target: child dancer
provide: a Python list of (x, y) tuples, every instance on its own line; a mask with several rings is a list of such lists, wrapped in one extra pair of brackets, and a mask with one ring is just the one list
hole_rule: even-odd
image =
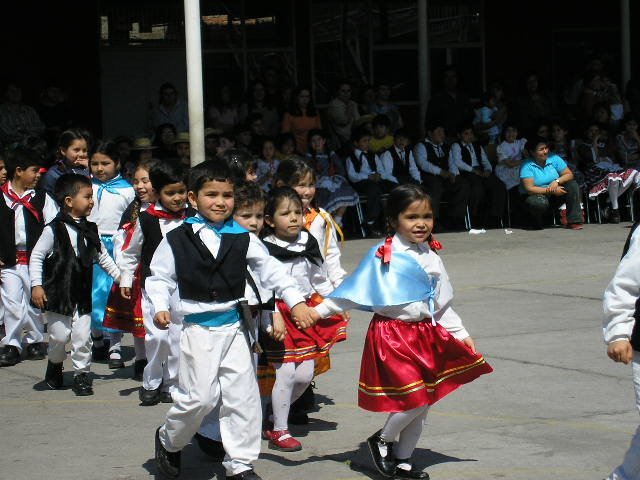
[(376, 467), (385, 476), (405, 479), (426, 479), (429, 475), (413, 467), (411, 458), (422, 431), (425, 419), (430, 406), (460, 386), (492, 370), (481, 355), (476, 353), (474, 343), (451, 306), (452, 288), (440, 257), (431, 250), (427, 243), (433, 227), (433, 212), (429, 196), (418, 186), (408, 184), (394, 188), (389, 197), (388, 224), (395, 233), (370, 251), (357, 268), (316, 310), (323, 317), (351, 308), (375, 311), (367, 334), (362, 358), (358, 398), (359, 406), (365, 410), (390, 413), (384, 426), (367, 440)]
[[(339, 315), (321, 321), (313, 327), (303, 331), (297, 328), (286, 305), (282, 300), (276, 299), (276, 305), (282, 318), (274, 316), (274, 331), (282, 327), (277, 322), (284, 321), (286, 335), (283, 341), (266, 342), (265, 353), (269, 363), (273, 365), (276, 372), (272, 395), (272, 404), (274, 424), (272, 429), (265, 432), (270, 448), (285, 451), (296, 451), (302, 448), (301, 443), (291, 436), (288, 429), (288, 418), (291, 403), (298, 399), (309, 386), (313, 378), (316, 358), (325, 357), (335, 343), (346, 339), (346, 321)], [(272, 192), (265, 210), (265, 221), (271, 232), (263, 240), (270, 254), (285, 264), (291, 276), (303, 291), (309, 306), (317, 305), (322, 298), (333, 290), (317, 240), (303, 228), (303, 203), (296, 191), (289, 187), (279, 187)]]
[(92, 270), (94, 260), (114, 279), (118, 279), (119, 271), (100, 240), (96, 224), (86, 219), (93, 207), (92, 181), (83, 175), (70, 173), (58, 178), (54, 193), (61, 210), (53, 221), (46, 226), (31, 255), (30, 268), (33, 304), (46, 311), (49, 339), (47, 368), (44, 381), (52, 389), (63, 388), (63, 362), (66, 357), (65, 346), (71, 340), (71, 356), (74, 370), (73, 391), (78, 396), (93, 395), (92, 382), (88, 375), (91, 361), (91, 315)]
[(7, 175), (9, 180), (2, 185), (2, 201), (0, 201), (0, 240), (0, 295), (4, 309), (5, 334), (0, 343), (0, 367), (12, 366), (19, 362), (24, 342), (27, 346), (27, 357), (31, 359), (44, 359), (46, 351), (43, 341), (43, 326), (40, 312), (30, 305), (29, 257), (46, 223), (50, 222), (56, 215), (58, 210), (54, 200), (43, 190), (36, 189), (40, 174), (41, 157), (33, 150), (23, 147), (16, 147), (7, 154)]
[[(103, 325), (108, 328), (133, 333), (135, 356), (132, 379), (141, 381), (147, 361), (145, 346), (145, 337), (146, 333), (142, 313), (142, 300), (140, 270), (139, 264), (134, 275), (130, 298), (125, 298), (121, 295), (120, 286), (116, 284), (112, 285), (107, 304)], [(141, 160), (137, 165), (133, 173), (133, 187), (136, 194), (136, 198), (123, 213), (117, 233), (113, 238), (114, 261), (120, 265), (122, 253), (129, 245), (140, 213), (145, 211), (151, 203), (156, 202), (157, 196), (149, 179), (149, 169), (159, 161), (153, 159), (149, 160)]]
[(139, 392), (140, 401), (143, 406), (154, 405), (161, 401), (171, 403), (170, 389), (176, 384), (178, 372), (178, 347), (180, 328), (179, 324), (173, 323), (166, 329), (158, 329), (153, 323), (153, 317), (148, 300), (144, 292), (145, 279), (149, 276), (151, 259), (157, 247), (166, 234), (181, 225), (186, 215), (186, 202), (187, 190), (184, 180), (185, 171), (179, 162), (162, 162), (154, 165), (149, 172), (151, 184), (157, 193), (157, 201), (150, 204), (145, 211), (141, 212), (133, 230), (130, 241), (122, 253), (118, 264), (122, 272), (120, 290), (123, 298), (131, 299), (135, 276), (138, 269), (142, 290), (142, 308), (145, 332), (145, 349), (147, 361), (143, 374), (143, 383)]
[[(2, 156), (0, 156), (0, 187), (6, 183), (7, 179), (7, 174), (5, 158)], [(4, 338), (4, 307), (2, 301), (2, 297), (0, 294), (0, 335)]]
[[(92, 176), (94, 205), (88, 220), (97, 224), (100, 236), (109, 254), (113, 259), (113, 237), (117, 230), (123, 213), (135, 198), (135, 193), (132, 186), (118, 174), (120, 168), (118, 147), (113, 141), (103, 140), (98, 143), (93, 152), (90, 163)], [(111, 344), (109, 348), (109, 368), (115, 369), (125, 367), (121, 357), (120, 346), (122, 332), (104, 327), (103, 322), (108, 296), (113, 282), (109, 275), (100, 268), (94, 268), (93, 275), (92, 314), (93, 360), (104, 360), (106, 356), (106, 348), (102, 331), (108, 331), (111, 335)]]
[(88, 132), (80, 129), (72, 129), (61, 132), (58, 143), (58, 149), (56, 153), (58, 158), (55, 165), (49, 169), (44, 175), (41, 182), (41, 188), (53, 195), (56, 180), (62, 175), (66, 173), (78, 173), (90, 177), (90, 172), (88, 166), (89, 162), (88, 153), (90, 140)]
[(277, 293), (292, 309), (292, 314), (304, 329), (312, 324), (311, 311), (304, 303), (304, 297), (284, 266), (270, 255), (258, 238), (230, 220), (234, 205), (234, 185), (230, 168), (224, 162), (205, 162), (191, 169), (189, 177), (188, 200), (198, 211), (197, 216), (188, 219), (164, 238), (156, 250), (150, 265), (151, 275), (145, 282), (145, 289), (155, 312), (154, 321), (159, 328), (167, 328), (171, 320), (170, 308), (172, 294), (178, 294), (173, 311), (184, 315), (180, 346), (180, 386), (172, 393), (174, 405), (167, 414), (165, 424), (157, 429), (155, 437), (157, 467), (164, 475), (173, 478), (179, 475), (181, 460), (180, 452), (198, 430), (204, 417), (221, 401), (223, 406), (220, 413), (221, 438), (227, 454), (223, 463), (229, 480), (260, 480), (251, 463), (257, 459), (260, 447), (261, 406), (250, 346), (246, 338), (254, 333), (242, 323), (240, 298), (245, 294), (247, 265), (255, 273), (264, 287)]

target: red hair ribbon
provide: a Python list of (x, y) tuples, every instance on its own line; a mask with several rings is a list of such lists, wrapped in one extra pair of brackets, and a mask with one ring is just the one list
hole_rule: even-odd
[(377, 249), (376, 253), (376, 257), (381, 258), (383, 264), (389, 264), (391, 260), (392, 246), (392, 237), (387, 237), (382, 245)]
[(430, 248), (436, 252), (443, 249), (443, 248), (442, 244), (438, 241), (431, 235), (430, 235), (427, 241)]

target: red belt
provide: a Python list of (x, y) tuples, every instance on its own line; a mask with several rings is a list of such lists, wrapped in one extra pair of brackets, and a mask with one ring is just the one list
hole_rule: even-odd
[(29, 263), (30, 252), (26, 251), (17, 251), (16, 254), (16, 263), (19, 265), (28, 265)]

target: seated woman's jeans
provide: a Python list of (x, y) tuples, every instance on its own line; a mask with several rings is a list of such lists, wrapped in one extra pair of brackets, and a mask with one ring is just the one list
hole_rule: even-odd
[(574, 179), (562, 185), (567, 193), (561, 196), (552, 196), (536, 194), (532, 195), (527, 195), (525, 199), (525, 206), (536, 222), (541, 223), (543, 216), (548, 212), (551, 207), (555, 208), (565, 203), (567, 208), (567, 220), (569, 224), (578, 223), (582, 223), (583, 221), (580, 197), (580, 190), (578, 184)]

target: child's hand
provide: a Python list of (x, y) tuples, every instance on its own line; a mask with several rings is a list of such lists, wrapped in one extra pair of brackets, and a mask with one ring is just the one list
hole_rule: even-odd
[(349, 312), (343, 312), (341, 315), (345, 321), (345, 322), (349, 322), (351, 317)]
[(32, 288), (32, 301), (35, 306), (40, 309), (45, 309), (47, 301), (47, 297), (45, 292), (42, 286), (36, 286)]
[(270, 334), (272, 338), (277, 341), (283, 341), (286, 336), (286, 327), (283, 319), (280, 313), (274, 312), (272, 318), (272, 329)]
[(620, 340), (612, 343), (608, 345), (607, 350), (607, 356), (615, 362), (620, 362), (628, 365), (631, 361), (633, 356), (633, 349), (629, 340)]
[(157, 312), (154, 318), (154, 324), (160, 329), (164, 330), (168, 328), (171, 322), (171, 317), (169, 311), (161, 311)]
[(466, 345), (473, 353), (476, 353), (474, 340), (469, 336), (462, 340), (462, 343)]
[(292, 318), (296, 324), (300, 329), (305, 329), (315, 325), (320, 318), (319, 314), (313, 309), (308, 307), (306, 304), (301, 302), (293, 307), (291, 311)]
[(120, 287), (120, 292), (122, 297), (126, 299), (131, 299), (131, 288), (127, 287)]

